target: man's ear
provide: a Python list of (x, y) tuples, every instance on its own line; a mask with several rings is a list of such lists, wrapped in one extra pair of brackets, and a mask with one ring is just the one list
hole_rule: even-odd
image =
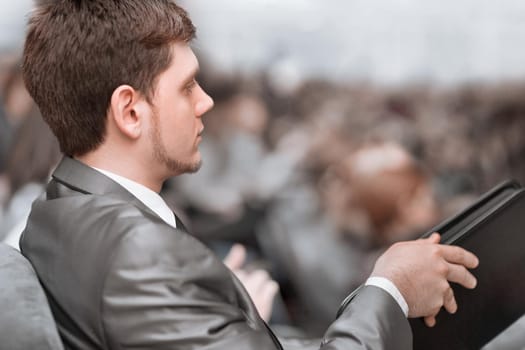
[(125, 136), (136, 140), (142, 134), (144, 127), (144, 122), (149, 112), (148, 104), (142, 94), (129, 85), (122, 85), (115, 89), (111, 97), (109, 116), (117, 129)]

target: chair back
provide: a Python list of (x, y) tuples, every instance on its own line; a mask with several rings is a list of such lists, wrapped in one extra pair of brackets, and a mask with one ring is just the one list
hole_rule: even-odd
[(0, 338), (1, 348), (7, 350), (63, 350), (64, 348), (57, 331), (57, 326), (52, 315), (48, 302), (43, 289), (30, 262), (18, 251), (4, 243), (0, 243)]

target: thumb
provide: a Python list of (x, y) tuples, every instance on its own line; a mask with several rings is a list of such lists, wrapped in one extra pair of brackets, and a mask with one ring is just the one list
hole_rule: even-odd
[(425, 239), (430, 243), (432, 243), (436, 244), (440, 242), (441, 237), (439, 233), (435, 232), (429, 237)]
[(436, 320), (435, 316), (429, 316), (424, 318), (424, 321), (428, 328), (429, 327), (434, 327), (436, 324)]
[(240, 244), (234, 244), (227, 255), (224, 259), (224, 264), (231, 270), (235, 270), (239, 269), (244, 265), (246, 258), (246, 250), (244, 246)]

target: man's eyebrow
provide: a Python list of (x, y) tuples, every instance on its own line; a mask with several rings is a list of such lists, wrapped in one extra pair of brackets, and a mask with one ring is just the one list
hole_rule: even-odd
[(190, 83), (194, 80), (198, 73), (199, 73), (200, 69), (199, 65), (197, 65), (191, 70), (187, 77), (182, 81), (184, 82), (183, 85), (189, 84)]

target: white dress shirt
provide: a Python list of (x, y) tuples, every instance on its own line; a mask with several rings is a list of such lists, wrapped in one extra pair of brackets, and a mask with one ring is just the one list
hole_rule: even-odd
[(102, 169), (94, 168), (95, 169), (113, 180), (123, 187), (150, 209), (160, 217), (168, 224), (175, 228), (176, 228), (176, 221), (174, 213), (168, 206), (159, 194), (143, 185), (124, 177)]

